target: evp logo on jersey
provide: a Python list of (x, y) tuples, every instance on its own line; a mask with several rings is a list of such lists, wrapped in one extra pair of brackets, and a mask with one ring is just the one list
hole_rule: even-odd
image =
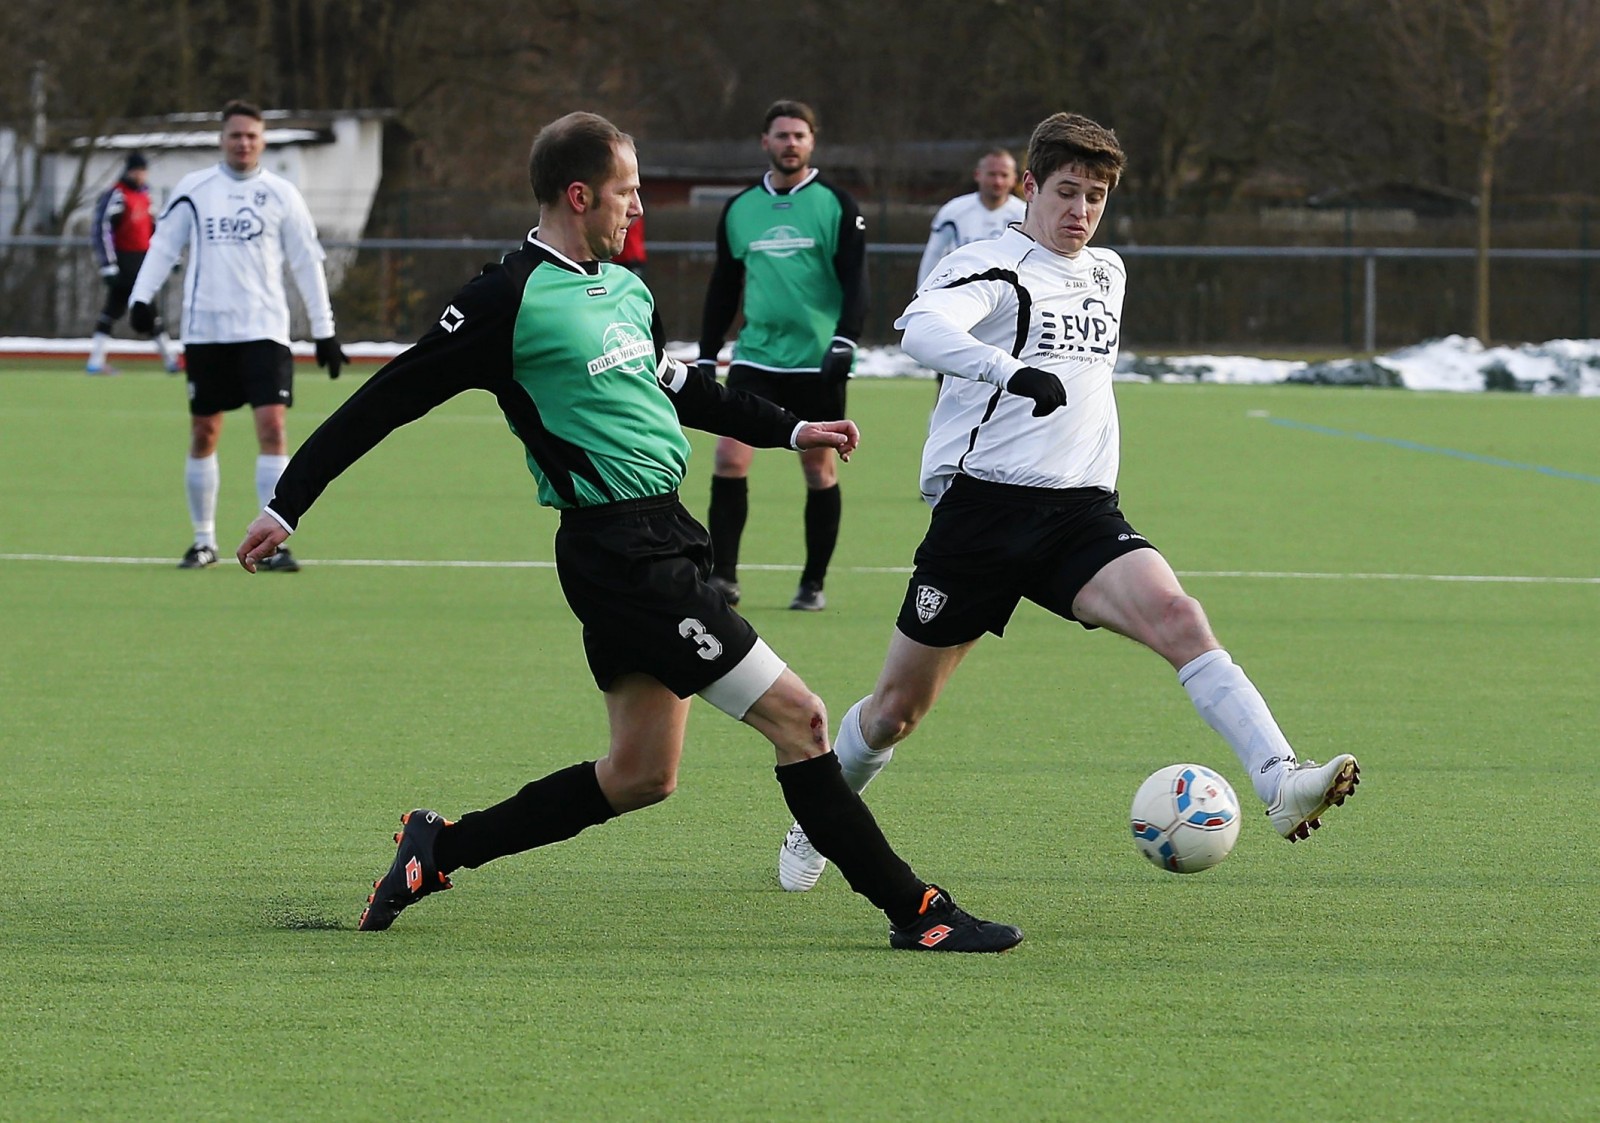
[(259, 213), (251, 207), (241, 207), (234, 215), (215, 218), (207, 217), (204, 222), (205, 237), (208, 242), (219, 243), (243, 243), (250, 242), (265, 232), (265, 224)]
[(627, 374), (644, 374), (654, 377), (653, 361), (655, 352), (653, 340), (634, 323), (613, 322), (606, 328), (603, 338), (603, 354), (587, 364), (588, 374), (592, 377), (611, 370), (617, 370)]
[(789, 257), (800, 251), (812, 249), (816, 244), (815, 239), (804, 235), (795, 227), (787, 225), (778, 225), (768, 229), (761, 237), (751, 241), (748, 247), (750, 252), (767, 254), (771, 256), (783, 258)]
[(1048, 309), (1038, 310), (1037, 350), (1047, 354), (1080, 354), (1107, 355), (1118, 342), (1118, 321), (1103, 301), (1092, 297), (1083, 301), (1080, 311), (1060, 312)]

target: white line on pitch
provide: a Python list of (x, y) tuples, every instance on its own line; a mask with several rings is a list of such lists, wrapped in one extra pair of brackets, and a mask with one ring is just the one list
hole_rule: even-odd
[[(1229, 571), (1178, 571), (1184, 578), (1453, 582), (1474, 583), (1600, 585), (1600, 576), (1571, 576), (1432, 574), (1365, 572)], [(554, 561), (527, 560), (323, 559), (299, 559), (306, 567), (513, 569), (554, 569)], [(22, 553), (0, 553), (0, 561), (27, 561), (83, 564), (176, 566), (172, 558)], [(913, 572), (910, 566), (847, 566), (834, 569), (849, 573), (905, 575)], [(803, 567), (791, 564), (741, 564), (742, 569), (758, 571), (795, 572)]]

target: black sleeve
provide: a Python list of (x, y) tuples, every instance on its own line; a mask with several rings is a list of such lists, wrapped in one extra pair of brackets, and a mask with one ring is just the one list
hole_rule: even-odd
[(842, 308), (834, 334), (855, 343), (859, 341), (863, 332), (868, 305), (867, 265), (865, 220), (853, 199), (844, 192), (835, 190), (841, 205), (840, 227), (833, 265), (842, 289)]
[(742, 262), (733, 257), (727, 239), (726, 225), (727, 215), (733, 200), (729, 200), (719, 217), (716, 233), (716, 262), (709, 282), (704, 305), (699, 355), (704, 359), (715, 359), (721, 348), (727, 331), (739, 309), (745, 278), (745, 268)]
[(491, 389), (510, 376), (511, 340), (518, 302), (503, 267), (491, 267), (457, 293), (436, 323), (417, 342), (378, 371), (317, 428), (294, 454), (279, 480), (269, 509), (293, 529), (330, 482), (395, 429), (421, 417), (432, 409), (467, 389)]
[(724, 386), (709, 372), (698, 366), (664, 359), (664, 331), (658, 313), (653, 322), (660, 384), (673, 404), (681, 425), (737, 439), (756, 448), (790, 447), (790, 438), (802, 419), (770, 401)]

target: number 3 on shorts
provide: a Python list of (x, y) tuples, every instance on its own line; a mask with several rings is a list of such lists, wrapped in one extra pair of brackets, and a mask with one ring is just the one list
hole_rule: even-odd
[(722, 643), (707, 631), (703, 623), (696, 618), (685, 618), (679, 623), (678, 630), (680, 635), (693, 640), (699, 648), (699, 657), (707, 661), (715, 661), (723, 651)]

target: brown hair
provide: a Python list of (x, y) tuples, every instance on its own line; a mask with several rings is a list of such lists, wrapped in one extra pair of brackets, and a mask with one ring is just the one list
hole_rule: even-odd
[(1104, 180), (1112, 189), (1116, 186), (1126, 163), (1126, 157), (1114, 132), (1081, 115), (1059, 112), (1043, 120), (1035, 129), (1029, 142), (1027, 164), (1036, 184), (1042, 186), (1051, 175), (1062, 168), (1080, 168), (1092, 178)]
[(762, 129), (763, 136), (769, 130), (774, 120), (780, 117), (788, 117), (805, 121), (814, 135), (818, 130), (815, 112), (810, 106), (797, 100), (782, 99), (775, 102), (767, 109)]
[(579, 111), (568, 114), (544, 126), (534, 140), (529, 159), (529, 175), (535, 198), (542, 204), (550, 204), (560, 200), (571, 183), (580, 182), (593, 185), (604, 181), (616, 169), (616, 148), (622, 145), (632, 146), (633, 140), (605, 118), (593, 113)]
[(234, 99), (226, 103), (221, 111), (220, 120), (226, 122), (231, 116), (246, 116), (259, 121), (263, 121), (263, 114), (261, 109), (253, 103), (238, 99)]

